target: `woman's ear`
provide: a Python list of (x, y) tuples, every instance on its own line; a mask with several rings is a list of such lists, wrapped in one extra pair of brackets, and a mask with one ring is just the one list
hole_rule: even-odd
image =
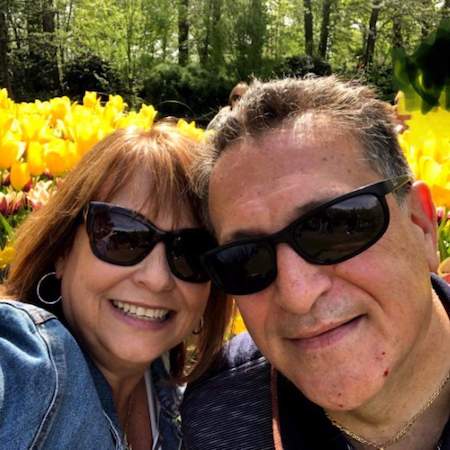
[(430, 190), (427, 184), (422, 181), (417, 181), (412, 184), (410, 195), (410, 212), (412, 222), (420, 228), (424, 236), (425, 250), (427, 259), (430, 270), (435, 273), (439, 264), (439, 259), (437, 251), (437, 219), (436, 210), (432, 199)]
[(62, 255), (64, 256), (60, 256), (55, 263), (55, 266), (56, 278), (61, 279), (62, 279), (62, 277), (64, 272), (66, 260), (66, 255)]

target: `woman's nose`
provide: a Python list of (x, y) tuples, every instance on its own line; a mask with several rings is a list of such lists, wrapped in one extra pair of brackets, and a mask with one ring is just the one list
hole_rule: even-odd
[(168, 291), (172, 289), (175, 283), (174, 277), (167, 262), (166, 251), (164, 244), (160, 241), (152, 250), (141, 262), (137, 264), (133, 274), (133, 278), (136, 283), (156, 292), (164, 291)]

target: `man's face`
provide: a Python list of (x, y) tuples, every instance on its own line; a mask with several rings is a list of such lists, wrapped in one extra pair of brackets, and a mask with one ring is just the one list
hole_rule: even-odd
[[(426, 349), (432, 305), (429, 271), (435, 269), (436, 254), (433, 235), (432, 212), (427, 216), (416, 192), (417, 187), (413, 187), (401, 207), (391, 193), (386, 196), (391, 216), (390, 225), (381, 239), (364, 252), (339, 264), (323, 266), (309, 264), (284, 242), (276, 247), (278, 276), (270, 286), (257, 293), (235, 297), (249, 331), (264, 355), (308, 397), (317, 404), (332, 410), (348, 410), (360, 406), (372, 398), (386, 385), (393, 384), (400, 374), (406, 375), (414, 366), (414, 360)], [(326, 201), (383, 178), (370, 168), (364, 158), (360, 144), (348, 134), (338, 133), (333, 123), (305, 118), (295, 129), (275, 130), (255, 140), (244, 140), (227, 149), (217, 162), (212, 174), (209, 193), (210, 216), (220, 244), (249, 236), (271, 234), (283, 228), (301, 215), (310, 205)]]

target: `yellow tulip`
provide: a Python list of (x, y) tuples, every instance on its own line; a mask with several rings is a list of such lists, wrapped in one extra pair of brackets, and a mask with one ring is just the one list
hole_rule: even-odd
[(448, 183), (447, 186), (434, 185), (430, 186), (432, 197), (436, 205), (443, 206), (447, 206), (445, 207), (450, 208), (450, 183)]
[(6, 88), (2, 88), (4, 89), (0, 89), (0, 108), (6, 110), (8, 110), (13, 109), (14, 105), (14, 102), (10, 99), (8, 97), (8, 93)]
[(119, 95), (109, 95), (109, 99), (106, 105), (106, 109), (107, 108), (109, 107), (119, 112), (123, 111), (127, 105), (124, 101), (122, 97)]
[(236, 310), (236, 312), (232, 320), (231, 331), (232, 334), (235, 335), (240, 333), (246, 331), (246, 327), (241, 315)]
[(11, 245), (6, 245), (5, 248), (1, 249), (0, 252), (0, 268), (3, 269), (9, 265), (10, 265), (13, 260), (15, 256), (15, 250), (13, 246)]
[(0, 110), (0, 138), (4, 136), (10, 129), (12, 124), (13, 124), (14, 118), (12, 115), (6, 112)]
[(32, 176), (38, 176), (44, 173), (46, 167), (43, 158), (43, 148), (41, 144), (37, 141), (33, 141), (28, 145), (27, 154), (27, 160), (29, 167), (30, 172)]
[(196, 141), (200, 141), (203, 139), (204, 135), (204, 130), (201, 129), (196, 127), (195, 121), (193, 121), (189, 123), (187, 122), (183, 119), (179, 119), (177, 123), (177, 127), (181, 134), (182, 134)]
[(16, 161), (13, 164), (11, 168), (11, 184), (14, 189), (18, 190), (22, 190), (28, 183), (31, 179), (30, 170), (29, 172), (28, 164)]
[(70, 170), (75, 167), (81, 158), (81, 155), (79, 154), (77, 144), (74, 144), (76, 143), (70, 141), (66, 141), (66, 170)]
[(83, 98), (83, 105), (88, 108), (94, 109), (95, 108), (99, 105), (99, 99), (97, 99), (97, 94), (96, 92), (92, 92), (86, 91), (86, 92)]
[(52, 124), (55, 124), (59, 120), (64, 120), (71, 112), (71, 103), (69, 97), (63, 96), (65, 97), (61, 97), (50, 99), (50, 105), (51, 109), (50, 111), (52, 118)]
[(50, 173), (54, 176), (61, 176), (66, 172), (67, 168), (67, 145), (65, 140), (59, 139), (54, 139), (54, 140), (44, 145), (44, 151), (43, 155), (46, 166)]
[(60, 137), (61, 133), (58, 134), (58, 129), (53, 128), (49, 126), (44, 126), (38, 133), (37, 138), (40, 143), (45, 143), (50, 141), (56, 137)]
[(15, 139), (10, 135), (4, 137), (0, 144), (0, 169), (7, 169), (11, 168), (12, 164), (19, 158), (21, 147), (20, 142)]
[(145, 118), (142, 118), (144, 117), (138, 115), (134, 110), (127, 115), (125, 116), (120, 116), (116, 121), (115, 126), (117, 129), (120, 128), (126, 128), (134, 126), (135, 127), (141, 128), (145, 128)]
[(22, 133), (23, 140), (27, 141), (27, 142), (38, 139), (39, 134), (43, 128), (45, 128), (47, 124), (46, 118), (35, 114), (31, 115), (25, 115), (20, 117), (19, 120)]
[[(151, 105), (142, 105), (139, 114), (144, 120), (145, 125), (145, 129), (151, 129), (152, 126), (154, 122), (154, 120), (157, 114), (157, 112), (153, 106)], [(194, 126), (195, 128), (195, 124), (194, 122)]]
[(75, 143), (77, 147), (77, 151), (80, 156), (82, 156), (92, 148), (96, 143), (100, 141), (103, 136), (102, 130), (95, 127), (85, 125), (77, 127), (76, 134)]

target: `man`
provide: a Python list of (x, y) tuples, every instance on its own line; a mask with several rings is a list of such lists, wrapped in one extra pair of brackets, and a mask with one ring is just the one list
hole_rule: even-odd
[(447, 284), (432, 274), (438, 266), (435, 210), (426, 184), (412, 181), (411, 173), (396, 140), (390, 107), (375, 99), (370, 89), (329, 78), (254, 83), (216, 134), (200, 166), (199, 185), (209, 209), (209, 219), (220, 246), (204, 256), (213, 281), (235, 298), (255, 345), (246, 334), (233, 340), (208, 375), (188, 387), (183, 408), (185, 445), (189, 449), (214, 450), (301, 450), (366, 449), (421, 450), (450, 449), (450, 320), (450, 290)]

